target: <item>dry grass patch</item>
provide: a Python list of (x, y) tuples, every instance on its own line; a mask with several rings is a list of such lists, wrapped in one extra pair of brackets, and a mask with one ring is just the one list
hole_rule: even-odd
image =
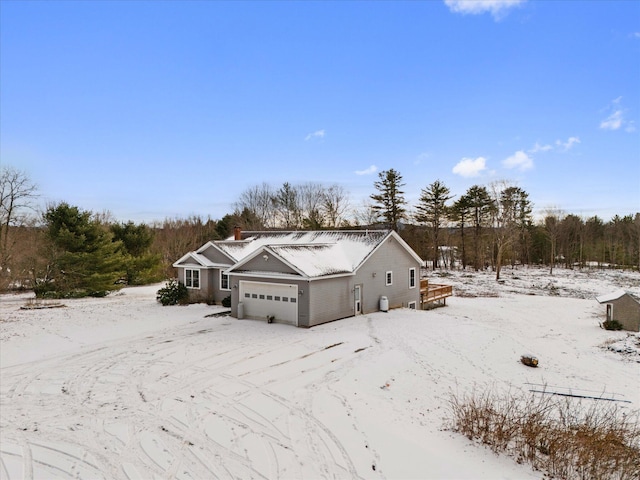
[(450, 420), (449, 428), (486, 445), (497, 453), (505, 453), (515, 458), (518, 463), (528, 463), (536, 470), (544, 471), (552, 478), (574, 479), (629, 480), (640, 478), (640, 431), (639, 412), (626, 409), (611, 401), (594, 401), (519, 393), (498, 394), (490, 390), (473, 392), (461, 397), (452, 394), (449, 400)]

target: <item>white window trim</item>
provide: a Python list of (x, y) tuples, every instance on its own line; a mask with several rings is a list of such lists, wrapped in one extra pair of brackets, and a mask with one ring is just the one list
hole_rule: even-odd
[(409, 269), (409, 289), (416, 288), (417, 284), (416, 268), (414, 267), (413, 267)]
[[(185, 286), (189, 289), (194, 289), (198, 290), (200, 289), (201, 281), (200, 269), (196, 268), (185, 268), (185, 274), (184, 272), (185, 278)], [(193, 286), (193, 274), (194, 270), (198, 272), (198, 286), (196, 287)], [(188, 284), (187, 277), (187, 272), (192, 272), (191, 275), (191, 285)]]
[(393, 285), (393, 273), (392, 271), (389, 271), (385, 272), (385, 282), (386, 286), (390, 286)]
[[(219, 279), (220, 290), (229, 291), (231, 290), (230, 278), (228, 274), (225, 274), (221, 269)], [(224, 274), (227, 278), (227, 288), (225, 288), (221, 285), (223, 285), (223, 276)]]

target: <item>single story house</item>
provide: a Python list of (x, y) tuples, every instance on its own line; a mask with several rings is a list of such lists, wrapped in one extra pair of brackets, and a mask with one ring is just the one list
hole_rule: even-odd
[(609, 294), (596, 297), (597, 302), (606, 305), (606, 320), (614, 320), (622, 324), (623, 329), (636, 332), (640, 331), (640, 302), (623, 290), (621, 289)]
[(172, 265), (177, 269), (178, 279), (190, 290), (190, 300), (217, 303), (230, 296), (232, 316), (287, 323), (301, 327), (308, 327), (360, 314), (400, 307), (417, 308), (420, 301), (420, 270), (424, 262), (395, 231), (387, 230), (326, 231), (265, 231), (243, 232), (238, 227), (231, 238), (220, 241), (209, 241), (197, 250), (186, 254)]

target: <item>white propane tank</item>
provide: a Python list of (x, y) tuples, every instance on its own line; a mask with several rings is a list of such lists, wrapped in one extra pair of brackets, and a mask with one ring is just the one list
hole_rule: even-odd
[(379, 307), (380, 311), (387, 312), (388, 312), (389, 308), (389, 302), (387, 297), (385, 296), (381, 296), (380, 299), (379, 303)]

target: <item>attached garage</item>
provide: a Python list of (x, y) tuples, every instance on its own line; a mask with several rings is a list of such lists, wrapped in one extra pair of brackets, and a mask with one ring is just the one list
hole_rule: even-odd
[(424, 263), (397, 233), (389, 230), (283, 231), (242, 232), (238, 226), (231, 238), (208, 242), (195, 252), (190, 252), (175, 263), (181, 281), (186, 282), (188, 270), (199, 268), (212, 274), (206, 277), (200, 273), (200, 290), (192, 286), (189, 299), (197, 301), (196, 293), (203, 289), (207, 279), (214, 288), (214, 300), (230, 298), (230, 316), (265, 321), (270, 320), (306, 328), (362, 313), (378, 311), (380, 297), (387, 297), (389, 308), (413, 305), (420, 300), (420, 290), (417, 286), (416, 274)]
[(275, 322), (281, 323), (285, 323), (298, 326), (298, 286), (291, 284), (285, 284), (265, 282), (239, 281), (239, 300), (242, 304), (243, 313), (245, 318), (266, 319), (273, 316)]

